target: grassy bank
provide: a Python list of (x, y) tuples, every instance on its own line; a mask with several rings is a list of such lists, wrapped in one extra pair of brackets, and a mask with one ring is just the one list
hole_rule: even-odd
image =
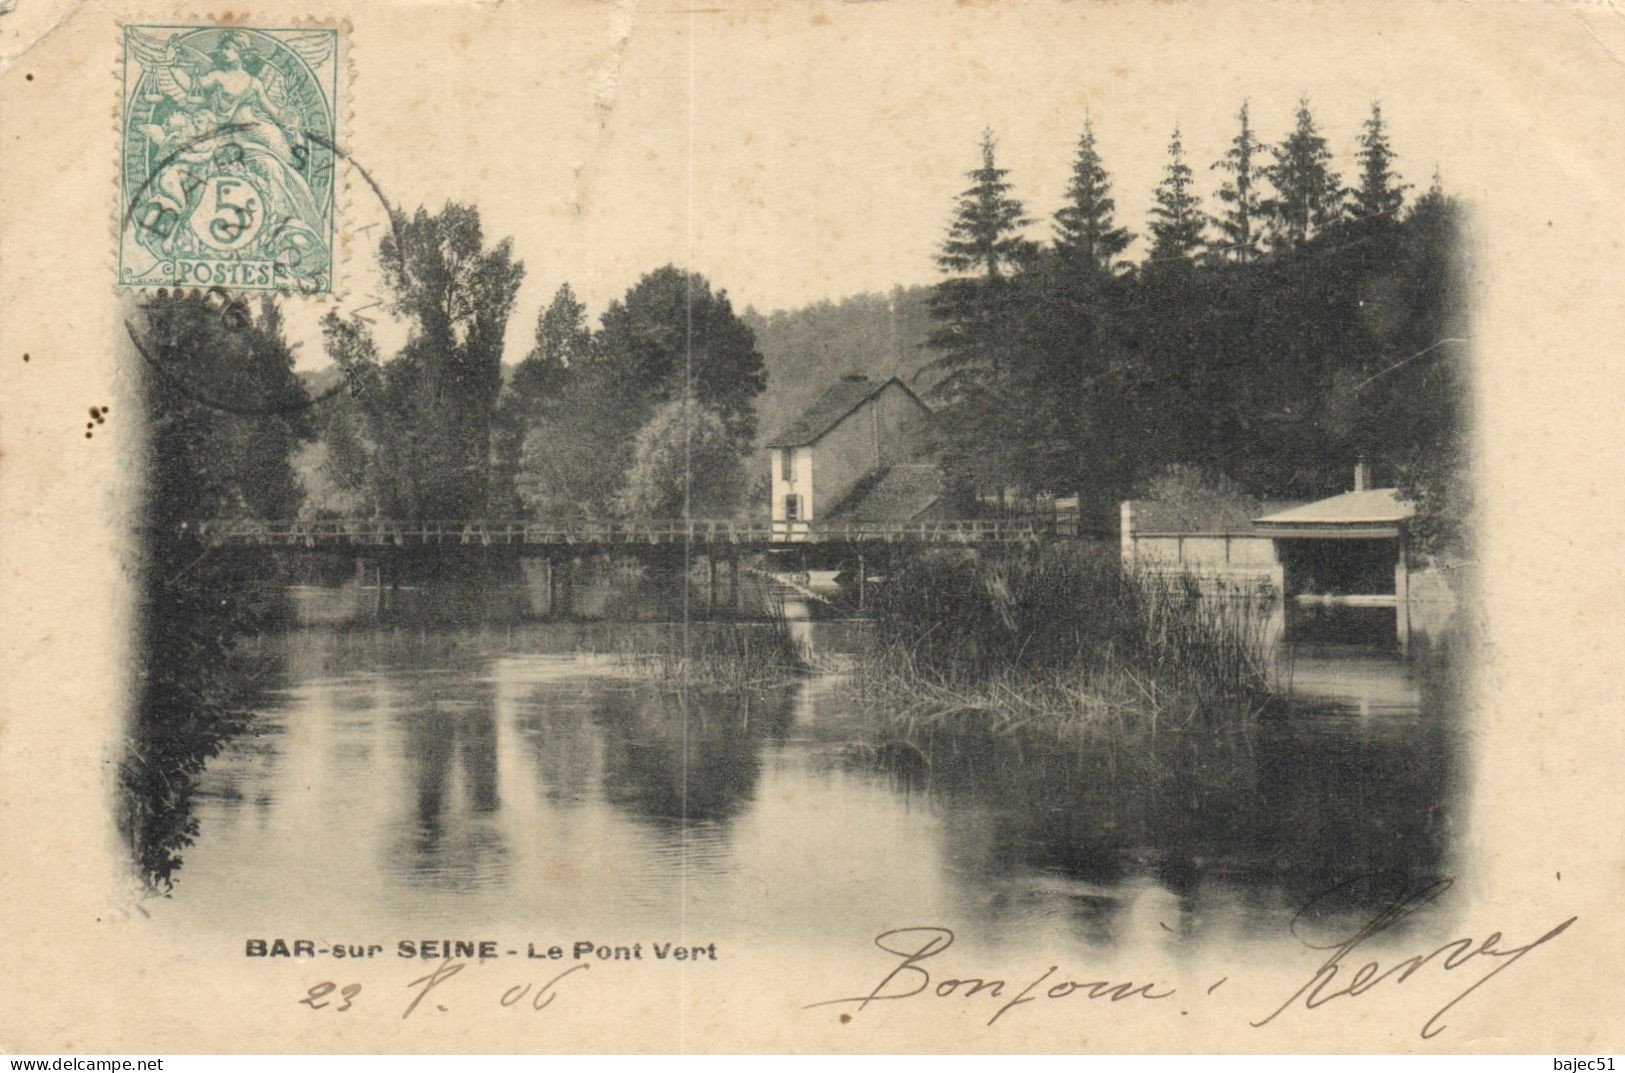
[(1124, 574), (1110, 548), (1054, 548), (1025, 557), (993, 561), (946, 555), (923, 556), (895, 570), (873, 604), (874, 630), (854, 677), (860, 695), (889, 729), (912, 741), (923, 731), (975, 728), (1005, 735), (1033, 731), (1082, 743), (1177, 731), (1230, 728), (1247, 722), (1269, 702), (1272, 693), (1263, 644), (1265, 594), (1240, 590), (1204, 599), (1191, 581)]

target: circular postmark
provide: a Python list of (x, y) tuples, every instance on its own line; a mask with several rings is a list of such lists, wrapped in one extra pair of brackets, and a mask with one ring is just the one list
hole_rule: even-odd
[[(204, 406), (242, 417), (286, 416), (327, 401), (345, 390), (356, 392), (358, 384), (347, 367), (344, 378), (314, 395), (287, 392), (285, 382), (263, 385), (251, 372), (253, 347), (278, 344), (266, 336), (263, 314), (257, 321), (253, 302), (256, 290), (262, 300), (310, 293), (304, 288), (238, 288), (225, 281), (199, 286), (151, 289), (139, 303), (146, 325), (127, 319), (124, 325), (131, 343), (158, 384)], [(401, 216), (392, 206), (375, 178), (334, 142), (322, 137), (317, 143), (336, 162), (353, 173), (374, 195), (399, 243)], [(221, 238), (239, 242), (239, 249), (255, 239), (227, 233)], [(134, 198), (125, 212), (127, 225), (141, 201)], [(211, 138), (229, 137), (231, 130), (212, 131)]]

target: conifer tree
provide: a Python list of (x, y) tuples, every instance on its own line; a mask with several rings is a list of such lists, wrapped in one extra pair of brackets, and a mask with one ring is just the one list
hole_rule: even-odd
[(932, 391), (943, 404), (938, 416), (955, 447), (944, 465), (960, 491), (997, 485), (1008, 476), (999, 429), (1003, 415), (1000, 400), (1018, 359), (1013, 340), (1019, 316), (1019, 292), (1015, 280), (1036, 261), (1037, 248), (1022, 235), (1022, 228), (1030, 222), (1020, 201), (1012, 196), (1006, 170), (996, 166), (992, 131), (985, 131), (981, 143), (981, 167), (968, 173), (973, 185), (962, 194), (937, 264), (949, 277), (937, 284), (931, 299), (931, 315), (938, 325), (928, 341), (938, 354), (932, 365), (947, 372)]
[(1379, 103), (1374, 101), (1359, 142), (1361, 148), (1356, 157), (1361, 169), (1360, 185), (1353, 191), (1352, 213), (1359, 220), (1387, 219), (1395, 222), (1403, 205), (1406, 185), (1401, 183), (1393, 168), (1394, 154), (1390, 147)]
[(1433, 173), (1430, 185), (1427, 191), (1412, 204), (1408, 217), (1412, 218), (1437, 212), (1449, 201), (1443, 190), (1441, 171), (1436, 167)]
[(1301, 98), (1294, 129), (1281, 144), (1273, 148), (1274, 163), (1263, 169), (1275, 192), (1263, 205), (1271, 220), (1273, 242), (1280, 246), (1302, 245), (1341, 217), (1344, 193), (1340, 178), (1332, 169), (1332, 155), (1311, 114), (1307, 98)]
[(1034, 252), (1032, 244), (1021, 235), (1021, 230), (1030, 222), (1020, 201), (1010, 195), (1011, 186), (1006, 180), (1007, 170), (998, 168), (994, 158), (995, 141), (991, 130), (985, 130), (981, 144), (982, 166), (966, 175), (975, 183), (959, 199), (957, 212), (937, 262), (945, 272), (961, 275), (979, 273), (992, 280), (1016, 271), (1030, 262)]
[(1155, 194), (1155, 203), (1150, 212), (1151, 219), (1150, 228), (1153, 244), (1150, 256), (1152, 261), (1168, 261), (1192, 258), (1202, 245), (1206, 220), (1200, 208), (1200, 198), (1193, 189), (1192, 171), (1184, 161), (1180, 132), (1176, 126), (1169, 147), (1169, 160), (1164, 177)]
[(1069, 187), (1067, 204), (1056, 213), (1056, 249), (1076, 264), (1111, 273), (1115, 260), (1128, 246), (1135, 236), (1114, 224), (1115, 203), (1110, 194), (1110, 180), (1097, 149), (1091, 120), (1087, 116)]
[(1244, 101), (1238, 114), (1240, 130), (1223, 159), (1211, 166), (1229, 172), (1230, 178), (1218, 192), (1219, 199), (1225, 203), (1225, 211), (1214, 220), (1224, 239), (1221, 252), (1223, 256), (1238, 263), (1248, 263), (1256, 258), (1260, 226), (1263, 216), (1259, 185), (1262, 167), (1254, 161), (1265, 150), (1250, 127), (1248, 103)]

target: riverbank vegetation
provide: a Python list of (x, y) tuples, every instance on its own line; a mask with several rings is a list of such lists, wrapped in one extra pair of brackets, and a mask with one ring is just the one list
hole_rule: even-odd
[(782, 604), (769, 599), (765, 620), (743, 622), (727, 621), (675, 624), (660, 634), (633, 633), (620, 653), (621, 663), (635, 673), (668, 688), (686, 689), (693, 687), (730, 692), (776, 688), (797, 680), (811, 669), (810, 655), (786, 616)]
[(1196, 731), (1227, 731), (1244, 727), (1271, 703), (1273, 690), (1264, 637), (1268, 593), (1240, 590), (1205, 597), (1191, 579), (1163, 579), (1123, 572), (1110, 548), (1056, 546), (1023, 558), (992, 560), (943, 554), (918, 557), (895, 571), (874, 601), (874, 627), (854, 673), (854, 686), (888, 733), (915, 744), (938, 731), (975, 729), (1005, 736), (1035, 733), (1080, 745)]
[(292, 448), (311, 434), (304, 390), (295, 376), (274, 303), (217, 302), (216, 296), (160, 294), (144, 302), (133, 341), (150, 374), (143, 387), (148, 446), (141, 473), (145, 486), (136, 576), (140, 595), (135, 697), (124, 754), (119, 760), (119, 823), (143, 884), (152, 891), (167, 891), (198, 828), (191, 809), (196, 780), (228, 741), (250, 729), (252, 704), (268, 670), (239, 649), (238, 638), (286, 616), (284, 577), (272, 552), (257, 549), (224, 556), (204, 543), (195, 524), (199, 519), (288, 516), (298, 506), (298, 489), (287, 459)]

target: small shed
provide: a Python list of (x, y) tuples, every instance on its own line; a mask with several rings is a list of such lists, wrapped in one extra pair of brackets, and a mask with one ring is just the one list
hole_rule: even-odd
[(1415, 509), (1395, 488), (1360, 489), (1253, 519), (1254, 528), (1272, 539), (1286, 605), (1286, 636), (1292, 640), (1335, 618), (1355, 626), (1353, 633), (1361, 639), (1374, 639), (1372, 625), (1393, 621), (1392, 634), (1403, 651), (1409, 644), (1409, 573), (1405, 528)]

